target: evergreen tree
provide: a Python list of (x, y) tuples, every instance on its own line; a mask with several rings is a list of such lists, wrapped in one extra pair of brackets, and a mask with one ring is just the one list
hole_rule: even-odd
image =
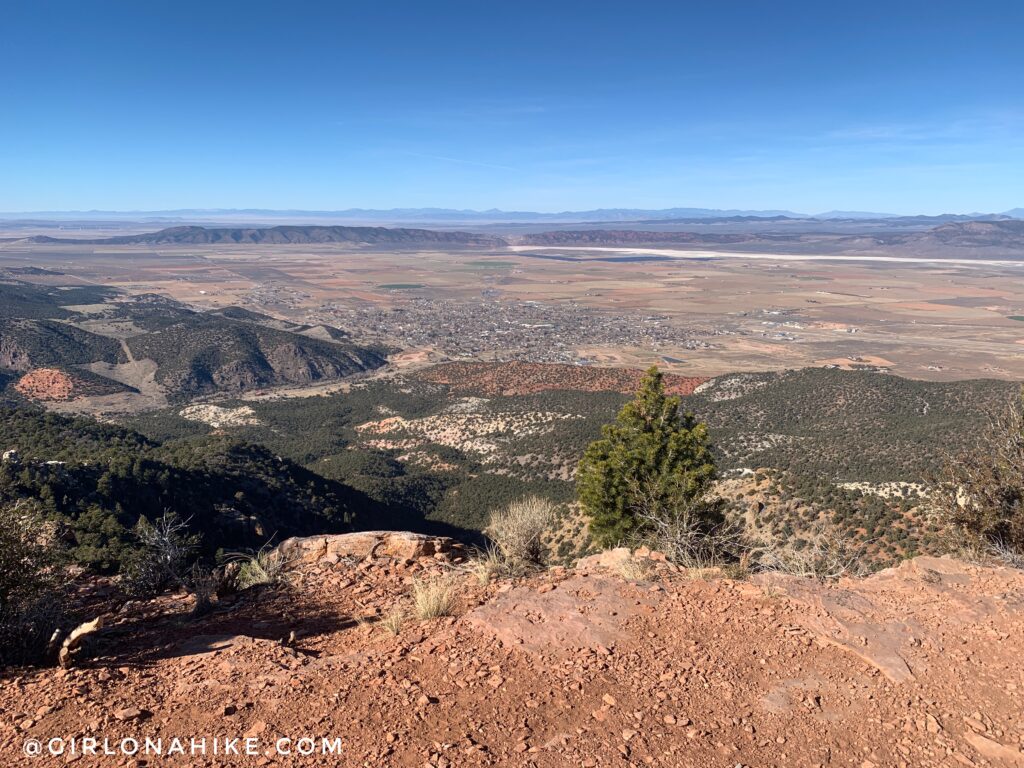
[[(720, 513), (714, 504), (701, 509), (700, 504), (715, 476), (714, 460), (710, 451), (706, 424), (696, 422), (692, 414), (680, 414), (680, 398), (665, 395), (661, 372), (653, 365), (646, 373), (636, 397), (621, 409), (615, 422), (602, 427), (603, 437), (589, 445), (580, 464), (577, 479), (578, 497), (590, 519), (591, 535), (599, 546), (612, 546), (643, 533), (652, 520), (693, 513), (714, 518)], [(707, 519), (708, 526), (715, 524), (717, 519)]]

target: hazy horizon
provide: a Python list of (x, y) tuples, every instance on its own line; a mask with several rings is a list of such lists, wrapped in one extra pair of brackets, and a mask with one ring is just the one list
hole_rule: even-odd
[(192, 215), (206, 215), (262, 214), (274, 216), (337, 216), (363, 214), (380, 216), (386, 214), (417, 214), (425, 220), (429, 220), (427, 214), (434, 213), (441, 215), (463, 214), (476, 217), (497, 216), (531, 216), (550, 217), (562, 215), (569, 216), (591, 213), (655, 214), (660, 213), (673, 213), (688, 214), (695, 218), (708, 218), (740, 216), (756, 217), (840, 218), (846, 215), (856, 218), (884, 218), (958, 216), (992, 216), (1009, 215), (1017, 217), (1024, 215), (1024, 207), (1014, 207), (1003, 210), (974, 210), (929, 212), (907, 211), (868, 211), (837, 209), (813, 211), (795, 211), (784, 209), (722, 209), (693, 206), (672, 206), (665, 208), (644, 208), (629, 206), (614, 206), (591, 209), (575, 208), (557, 210), (484, 208), (453, 208), (436, 206), (371, 208), (357, 207), (337, 209), (269, 208), (250, 206), (205, 208), (181, 206), (173, 208), (151, 209), (83, 209), (0, 211), (0, 217), (33, 216), (55, 217), (66, 216), (100, 216), (107, 215), (120, 217), (137, 216), (166, 217)]

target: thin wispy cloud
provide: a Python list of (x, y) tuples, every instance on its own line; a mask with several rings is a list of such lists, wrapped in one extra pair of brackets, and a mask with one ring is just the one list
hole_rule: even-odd
[(988, 115), (943, 119), (937, 118), (925, 121), (876, 123), (843, 127), (827, 132), (824, 138), (842, 141), (910, 142), (915, 143), (970, 140), (978, 141), (998, 136), (1019, 135), (1024, 126), (1024, 112), (1001, 112)]
[(486, 168), (507, 171), (517, 171), (518, 169), (514, 167), (464, 158), (408, 151), (404, 151), (399, 154), (415, 157), (445, 162), (462, 165)]

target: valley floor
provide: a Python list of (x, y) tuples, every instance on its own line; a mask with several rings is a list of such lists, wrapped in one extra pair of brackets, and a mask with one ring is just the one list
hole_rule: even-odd
[[(413, 559), (392, 547), (386, 542), (349, 558), (329, 548), (309, 548), (291, 586), (249, 590), (202, 620), (189, 619), (184, 597), (117, 606), (108, 626), (71, 670), (25, 670), (0, 682), (0, 762), (5, 766), (64, 764), (65, 758), (23, 757), (24, 740), (94, 736), (115, 742), (125, 737), (183, 738), (250, 737), (259, 740), (259, 756), (82, 757), (75, 764), (117, 765), (574, 766), (1024, 766), (1024, 671), (1024, 572), (978, 567), (943, 558), (920, 558), (862, 580), (826, 586), (792, 577), (762, 576), (751, 582), (695, 577), (654, 559), (633, 564), (634, 582), (591, 558), (575, 569), (552, 568), (525, 579), (493, 581), (485, 586), (438, 555)], [(407, 619), (395, 635), (385, 629), (384, 617), (407, 601), (412, 577), (454, 571), (459, 602), (453, 616), (427, 621)], [(341, 739), (341, 756), (278, 754), (274, 744), (283, 736), (294, 753), (301, 737)], [(114, 600), (101, 589), (94, 599)]]

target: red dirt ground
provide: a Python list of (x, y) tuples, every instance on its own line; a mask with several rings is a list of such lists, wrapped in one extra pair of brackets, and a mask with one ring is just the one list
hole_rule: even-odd
[(31, 371), (22, 376), (15, 385), (16, 390), (23, 395), (31, 399), (43, 401), (61, 401), (70, 399), (75, 388), (72, 378), (64, 372), (54, 369), (40, 368)]
[[(24, 758), (23, 740), (91, 735), (116, 741), (126, 736), (200, 738), (253, 736), (265, 752), (259, 756), (124, 757), (80, 758), (80, 765), (331, 765), (416, 768), (470, 766), (694, 766), (1024, 766), (1024, 573), (1006, 568), (980, 568), (941, 558), (920, 558), (868, 579), (828, 586), (790, 577), (768, 577), (757, 583), (695, 577), (658, 561), (645, 581), (630, 581), (590, 560), (577, 569), (553, 568), (527, 578), (479, 584), (469, 573), (454, 571), (459, 600), (453, 616), (425, 621), (409, 618), (396, 636), (385, 629), (380, 618), (407, 601), (412, 578), (449, 569), (442, 556), (400, 560), (373, 548), (359, 561), (327, 548), (298, 570), (292, 586), (249, 590), (201, 620), (188, 618), (186, 597), (111, 605), (110, 625), (70, 670), (19, 670), (0, 682), (0, 766), (60, 765), (65, 758)], [(340, 737), (342, 757), (280, 756), (273, 745), (279, 737)]]

